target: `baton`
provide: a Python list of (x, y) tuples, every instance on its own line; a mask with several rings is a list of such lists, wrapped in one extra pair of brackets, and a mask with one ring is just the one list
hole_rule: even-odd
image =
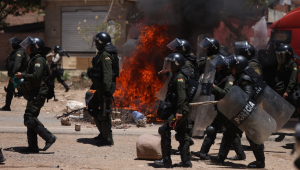
[(104, 96), (103, 108), (103, 112), (102, 116), (106, 116), (106, 97)]

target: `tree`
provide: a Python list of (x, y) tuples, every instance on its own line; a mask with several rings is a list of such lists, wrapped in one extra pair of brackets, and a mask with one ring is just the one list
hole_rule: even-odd
[(8, 26), (8, 23), (5, 22), (5, 20), (9, 14), (11, 14), (15, 16), (19, 16), (24, 14), (30, 11), (34, 12), (35, 11), (42, 8), (41, 1), (42, 0), (1, 0), (0, 3), (0, 28)]

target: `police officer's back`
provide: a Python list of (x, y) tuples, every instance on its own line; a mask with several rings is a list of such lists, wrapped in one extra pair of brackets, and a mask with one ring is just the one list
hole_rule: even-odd
[(0, 108), (0, 110), (5, 111), (9, 111), (11, 110), (10, 107), (13, 96), (14, 90), (13, 85), (13, 81), (14, 75), (18, 72), (23, 72), (26, 67), (26, 54), (19, 44), (22, 42), (22, 39), (18, 37), (14, 37), (9, 40), (9, 41), (12, 45), (13, 50), (6, 60), (5, 59), (6, 63), (5, 67), (8, 72), (8, 75), (10, 78), (8, 85), (8, 87), (4, 89), (7, 92), (6, 97), (6, 103), (4, 107)]

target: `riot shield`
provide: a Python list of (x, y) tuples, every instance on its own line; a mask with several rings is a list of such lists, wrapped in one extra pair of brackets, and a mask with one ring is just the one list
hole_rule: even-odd
[(155, 95), (159, 100), (163, 101), (165, 100), (168, 89), (168, 85), (172, 77), (172, 73), (169, 73), (169, 75), (162, 87), (160, 89)]
[(280, 130), (287, 122), (295, 111), (295, 107), (292, 105), (286, 100), (276, 92), (272, 89), (264, 82), (260, 79), (257, 79), (255, 84), (255, 89), (257, 98), (257, 102), (259, 106), (271, 116), (274, 118), (277, 124), (277, 127), (274, 132), (276, 132)]
[[(209, 126), (212, 123), (217, 113), (214, 107), (214, 105), (206, 105), (204, 106), (200, 106), (196, 109), (191, 112), (191, 117), (194, 118), (195, 123), (194, 124), (193, 132), (193, 136), (202, 136), (204, 135), (204, 131), (208, 125)], [(194, 102), (214, 101), (215, 97), (211, 94), (212, 86), (212, 85), (215, 79), (216, 67), (216, 66), (211, 63), (211, 60), (207, 60), (204, 75), (203, 81), (201, 83), (201, 87), (200, 96), (194, 96), (199, 100)]]
[(268, 139), (269, 136), (273, 133), (276, 128), (277, 124), (275, 120), (267, 113), (241, 89), (237, 86), (233, 86), (229, 92), (225, 96), (223, 99), (221, 99), (217, 106), (221, 113), (222, 113), (234, 124), (241, 130), (245, 132), (248, 137), (256, 144), (261, 144)]

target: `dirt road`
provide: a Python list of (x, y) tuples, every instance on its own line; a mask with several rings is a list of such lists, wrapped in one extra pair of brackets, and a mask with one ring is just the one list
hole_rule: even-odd
[[(62, 88), (56, 90), (57, 97), (60, 101), (56, 102), (52, 100), (43, 107), (41, 114), (41, 120), (49, 130), (53, 132), (58, 138), (56, 143), (46, 152), (41, 151), (39, 154), (23, 154), (18, 151), (27, 146), (26, 129), (23, 124), (23, 114), (25, 109), (26, 103), (25, 99), (15, 98), (13, 100), (12, 108), (13, 112), (0, 112), (0, 145), (7, 160), (4, 164), (0, 164), (0, 169), (22, 169), (26, 170), (31, 169), (61, 169), (65, 170), (78, 169), (129, 169), (156, 169), (151, 160), (138, 160), (136, 154), (136, 140), (140, 135), (145, 133), (157, 135), (157, 129), (160, 125), (144, 128), (138, 128), (133, 126), (128, 129), (113, 129), (115, 145), (111, 147), (99, 147), (95, 145), (97, 143), (92, 138), (98, 134), (97, 130), (94, 126), (87, 124), (83, 125), (81, 132), (74, 132), (74, 124), (70, 127), (61, 126), (54, 116), (60, 114), (68, 100), (75, 100), (83, 102), (86, 89), (76, 90), (71, 90), (66, 94)], [(273, 140), (278, 136), (272, 136), (265, 144), (266, 169), (276, 169), (280, 170), (285, 169), (289, 170), (294, 169), (293, 162), (296, 156), (291, 154), (294, 141), (293, 136), (289, 136), (293, 132), (293, 128), (284, 128), (281, 132), (288, 135), (280, 143)], [(245, 169), (247, 164), (255, 160), (252, 152), (245, 146), (250, 146), (245, 137), (242, 137), (242, 143), (246, 149), (247, 160), (243, 161), (232, 161), (226, 160), (224, 166), (214, 165), (207, 161), (200, 161), (197, 157), (192, 157), (193, 169)], [(219, 144), (221, 140), (221, 134), (218, 134), (216, 141), (209, 153), (215, 156), (218, 152)], [(195, 145), (191, 146), (191, 151), (199, 151), (203, 140), (195, 140)], [(2, 88), (0, 91), (0, 103), (4, 104), (5, 94)], [(172, 159), (173, 163), (180, 163), (180, 156), (176, 155), (172, 155)], [(172, 144), (174, 150), (178, 147), (178, 143), (172, 136)], [(39, 140), (39, 147), (43, 148), (45, 143), (40, 137)], [(230, 151), (229, 156), (234, 156), (234, 151)], [(2, 87), (7, 83), (0, 83)], [(177, 170), (182, 168), (173, 168)], [(55, 168), (58, 164), (59, 168)]]

